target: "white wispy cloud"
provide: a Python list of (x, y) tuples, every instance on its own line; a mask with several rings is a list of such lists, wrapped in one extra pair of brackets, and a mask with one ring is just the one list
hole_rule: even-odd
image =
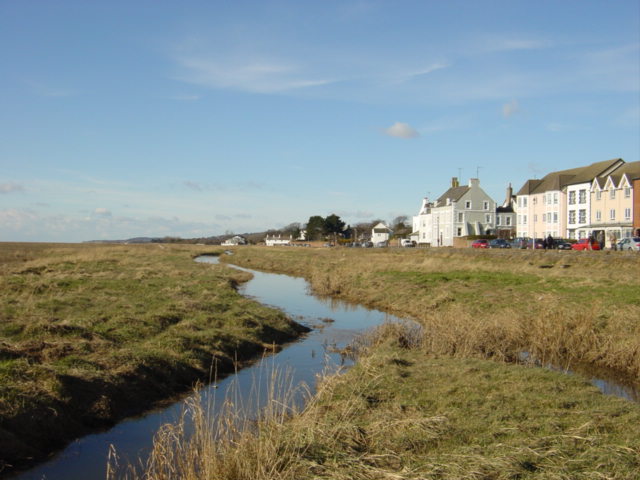
[(183, 71), (178, 77), (182, 81), (213, 88), (221, 88), (234, 89), (256, 93), (277, 93), (326, 85), (334, 81), (323, 78), (311, 78), (302, 72), (301, 68), (296, 65), (268, 60), (245, 61), (225, 60), (220, 60), (194, 56), (184, 56), (176, 59)]
[(7, 182), (9, 183), (1, 183), (0, 186), (0, 194), (6, 194), (20, 192), (24, 192), (25, 188), (21, 185), (11, 182)]
[(410, 126), (409, 124), (401, 122), (396, 122), (391, 126), (385, 129), (383, 129), (383, 133), (388, 136), (399, 138), (407, 139), (416, 138), (420, 136), (417, 130)]

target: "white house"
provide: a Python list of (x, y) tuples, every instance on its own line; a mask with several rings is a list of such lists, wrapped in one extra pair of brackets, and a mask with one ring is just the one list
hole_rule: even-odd
[(388, 242), (391, 235), (392, 231), (387, 225), (382, 222), (380, 222), (372, 228), (371, 238), (371, 242), (375, 245), (379, 243)]
[(418, 215), (413, 217), (413, 231), (410, 237), (413, 240), (419, 245), (432, 245), (432, 220), (431, 209), (433, 205), (425, 196), (422, 202)]
[(227, 239), (223, 242), (220, 244), (223, 246), (231, 246), (246, 245), (246, 242), (247, 243), (245, 238), (241, 236), (234, 236), (232, 237)]
[(282, 246), (289, 245), (291, 242), (291, 236), (283, 238), (280, 234), (276, 235), (272, 235), (272, 236), (267, 235), (265, 239), (265, 244), (268, 246)]

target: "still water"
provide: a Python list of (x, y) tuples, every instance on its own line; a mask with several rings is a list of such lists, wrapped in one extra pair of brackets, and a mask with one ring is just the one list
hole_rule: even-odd
[[(259, 399), (244, 407), (251, 409), (259, 409), (265, 397), (256, 393), (266, 393), (270, 370), (287, 371), (290, 376), (286, 383), (295, 386), (304, 383), (312, 388), (318, 375), (325, 371), (349, 366), (351, 362), (336, 352), (352, 341), (355, 336), (367, 329), (388, 321), (399, 321), (399, 319), (384, 313), (330, 299), (324, 300), (310, 294), (305, 279), (282, 275), (248, 270), (255, 276), (239, 289), (242, 294), (253, 298), (261, 303), (281, 309), (296, 321), (312, 328), (311, 332), (299, 340), (287, 345), (278, 353), (267, 357), (233, 375), (203, 389), (199, 394), (202, 402), (208, 402), (213, 394), (223, 399), (226, 392), (233, 383), (234, 397)], [(104, 479), (110, 445), (116, 448), (122, 464), (129, 462), (136, 463), (139, 458), (144, 458), (150, 447), (155, 433), (162, 424), (176, 421), (185, 407), (183, 399), (164, 409), (123, 421), (107, 431), (78, 439), (49, 461), (11, 478), (23, 480), (79, 480)], [(218, 262), (217, 256), (201, 256), (196, 261), (214, 264)], [(223, 401), (216, 401), (214, 405), (220, 406)]]

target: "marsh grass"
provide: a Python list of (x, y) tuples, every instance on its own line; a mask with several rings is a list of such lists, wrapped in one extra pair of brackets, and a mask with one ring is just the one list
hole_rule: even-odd
[(640, 376), (640, 256), (624, 252), (494, 251), (479, 252), (470, 250), (435, 249), (320, 249), (253, 248), (237, 250), (234, 256), (223, 260), (250, 267), (302, 276), (308, 279), (315, 293), (335, 296), (416, 320), (424, 326), (425, 336), (423, 344), (427, 352), (445, 355), (513, 360), (525, 351), (543, 361), (554, 359), (564, 362), (573, 361), (610, 369), (635, 380)]
[(78, 435), (111, 424), (116, 420), (151, 407), (153, 403), (190, 389), (195, 381), (206, 379), (214, 361), (222, 372), (232, 371), (237, 361), (246, 362), (279, 344), (297, 337), (304, 329), (281, 313), (238, 295), (234, 287), (250, 278), (250, 274), (229, 268), (193, 262), (196, 255), (210, 251), (210, 247), (171, 245), (90, 245), (0, 244), (0, 443), (0, 468), (43, 456)]
[(184, 419), (176, 425), (168, 425), (157, 434), (153, 457), (144, 469), (130, 470), (128, 479), (195, 479), (213, 478), (222, 480), (367, 479), (635, 479), (640, 468), (640, 406), (601, 394), (581, 379), (546, 370), (479, 359), (434, 356), (423, 353), (421, 331), (410, 324), (387, 324), (358, 342), (358, 363), (345, 374), (322, 379), (316, 394), (301, 411), (283, 409), (285, 392), (271, 389), (270, 406), (257, 422), (238, 422), (232, 403), (214, 422), (200, 405), (190, 411), (199, 427), (194, 436), (184, 436)]

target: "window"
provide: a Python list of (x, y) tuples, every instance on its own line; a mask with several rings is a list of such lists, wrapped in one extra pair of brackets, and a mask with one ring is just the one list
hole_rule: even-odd
[[(527, 197), (524, 197), (523, 202), (523, 206), (526, 207), (527, 207)], [(535, 204), (535, 201), (534, 202)]]
[(615, 189), (611, 188), (610, 193), (610, 199), (612, 200), (616, 198), (616, 193)]
[(546, 224), (547, 219), (547, 215), (545, 212), (542, 216), (542, 222), (545, 222)]
[(511, 216), (506, 216), (505, 218), (505, 222), (506, 226), (511, 226)]
[(625, 220), (630, 220), (631, 218), (631, 208), (625, 208), (624, 213)]
[(572, 225), (576, 223), (576, 211), (574, 210), (572, 210), (567, 213), (569, 213), (568, 218), (568, 222), (571, 226)]
[(483, 209), (485, 210), (489, 210), (489, 203), (488, 201), (484, 201), (483, 204)]
[(586, 203), (586, 191), (585, 189), (581, 189), (580, 191), (579, 189), (579, 198), (578, 200), (580, 204), (582, 204)]
[(526, 225), (527, 223), (527, 215), (523, 215), (523, 224)]
[(568, 204), (570, 205), (574, 205), (576, 202), (576, 192), (574, 191), (570, 191), (568, 195)]
[(602, 219), (601, 211), (600, 210), (596, 210), (596, 221), (601, 221)]
[(558, 204), (558, 194), (557, 192), (553, 194), (553, 202), (554, 204)]
[(456, 220), (460, 223), (464, 222), (464, 214), (461, 212), (459, 212), (458, 215), (458, 220)]
[(485, 223), (489, 224), (490, 222), (491, 224), (491, 214), (486, 214), (485, 217)]
[(457, 235), (458, 237), (462, 236), (462, 229), (463, 228), (459, 227), (457, 229)]
[(472, 205), (471, 201), (465, 201), (465, 209), (471, 209)]
[(630, 198), (631, 194), (631, 188), (629, 187), (625, 187), (624, 192), (624, 197), (626, 198)]
[(501, 216), (499, 215), (497, 215), (496, 220), (496, 225), (499, 226), (501, 225)]
[(558, 223), (558, 214), (554, 212), (553, 215), (553, 223)]
[(601, 190), (597, 190), (596, 193), (596, 200), (601, 200), (602, 193)]
[[(533, 205), (537, 205), (537, 199), (535, 196), (533, 199)], [(526, 205), (526, 202), (525, 203)]]
[(580, 209), (578, 212), (578, 221), (581, 225), (582, 224), (586, 223), (586, 209)]
[(616, 210), (614, 209), (610, 209), (610, 220), (615, 220), (616, 216)]

